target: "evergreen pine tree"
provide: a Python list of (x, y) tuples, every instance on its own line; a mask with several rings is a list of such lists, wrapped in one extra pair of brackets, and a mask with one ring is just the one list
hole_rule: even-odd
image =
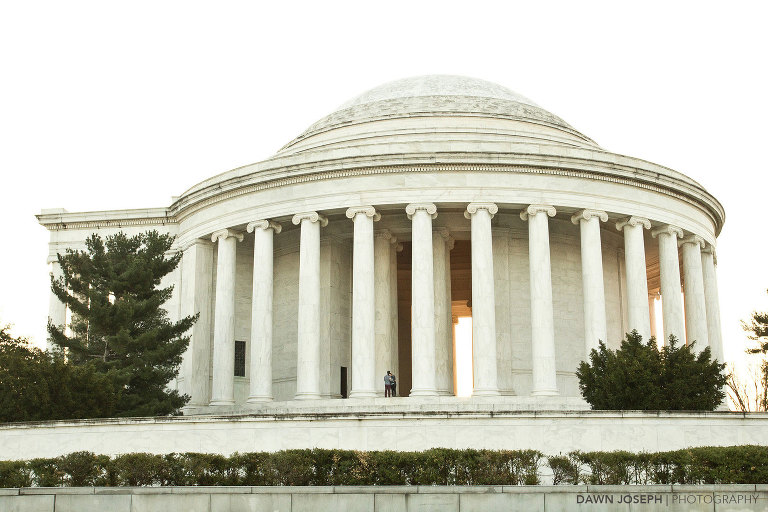
[(171, 297), (172, 287), (160, 288), (161, 280), (179, 265), (181, 253), (166, 257), (174, 240), (172, 236), (151, 231), (130, 237), (121, 232), (103, 239), (95, 233), (86, 240), (86, 251), (67, 250), (66, 254), (57, 256), (64, 276), (58, 280), (52, 279), (52, 291), (73, 312), (69, 333), (61, 326), (49, 324), (48, 329), (51, 340), (66, 351), (68, 360), (75, 365), (93, 364), (98, 370), (112, 379), (119, 394), (116, 410), (116, 416), (142, 416), (175, 414), (190, 398), (166, 387), (177, 376), (182, 356), (190, 340), (186, 334), (198, 317), (186, 317), (172, 323), (162, 306)]
[(594, 409), (613, 410), (713, 410), (721, 403), (725, 396), (722, 390), (727, 378), (723, 373), (725, 365), (711, 359), (711, 354), (708, 347), (697, 355), (692, 352), (692, 346), (678, 345), (678, 340), (671, 335), (668, 345), (659, 350), (654, 337), (643, 343), (641, 334), (634, 330), (627, 334), (618, 351), (609, 350), (601, 340), (598, 350), (591, 350), (588, 362), (581, 362), (577, 371), (580, 389), (584, 398)]

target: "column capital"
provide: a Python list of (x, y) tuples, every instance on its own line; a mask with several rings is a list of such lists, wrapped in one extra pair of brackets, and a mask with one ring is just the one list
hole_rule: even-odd
[(235, 237), (241, 243), (244, 237), (242, 233), (238, 232), (228, 229), (223, 229), (214, 232), (211, 236), (211, 241), (216, 242), (220, 239), (225, 239), (231, 237)]
[(651, 233), (652, 237), (655, 238), (661, 234), (667, 234), (671, 235), (674, 234), (679, 239), (683, 238), (684, 234), (682, 229), (676, 226), (672, 225), (665, 225), (658, 228), (652, 230)]
[(579, 224), (580, 220), (590, 220), (593, 218), (598, 218), (600, 221), (605, 222), (608, 220), (608, 216), (606, 212), (601, 210), (589, 209), (584, 209), (575, 213), (571, 218), (572, 224)]
[(706, 244), (705, 240), (701, 236), (693, 234), (679, 240), (678, 242), (678, 246), (681, 247), (685, 244), (690, 243), (694, 244), (698, 244), (702, 249), (705, 248)]
[(554, 206), (548, 205), (538, 205), (532, 204), (527, 207), (520, 212), (520, 217), (523, 221), (527, 221), (529, 217), (534, 216), (540, 213), (545, 213), (550, 217), (554, 217), (556, 214), (556, 210)]
[(498, 207), (495, 203), (485, 202), (473, 202), (468, 205), (464, 214), (465, 219), (471, 219), (471, 216), (475, 214), (479, 210), (487, 210), (491, 218), (498, 212)]
[(397, 243), (395, 246), (396, 252), (402, 252), (404, 247), (402, 243)]
[(628, 225), (634, 227), (639, 225), (646, 229), (650, 229), (651, 225), (650, 220), (646, 218), (635, 216), (631, 216), (616, 222), (616, 230), (622, 231), (624, 227)]
[(702, 253), (707, 254), (711, 254), (713, 258), (713, 261), (716, 266), (717, 262), (717, 256), (715, 247), (711, 244), (708, 243), (702, 250)]
[(267, 220), (256, 220), (248, 224), (246, 229), (249, 233), (253, 232), (257, 229), (267, 230), (272, 229), (277, 234), (281, 233), (282, 228), (281, 224), (273, 221)]
[(444, 240), (448, 247), (448, 250), (452, 250), (455, 244), (455, 240), (448, 229), (444, 227), (438, 227), (433, 229), (433, 236), (440, 236)]
[(351, 207), (346, 210), (346, 217), (353, 220), (355, 216), (359, 214), (364, 214), (366, 217), (373, 218), (374, 222), (380, 220), (381, 215), (377, 212), (373, 206), (367, 205), (359, 206)]
[(422, 210), (426, 212), (433, 219), (437, 217), (437, 209), (435, 203), (411, 203), (406, 206), (406, 212), (409, 219), (410, 220), (418, 210)]
[(292, 222), (294, 225), (298, 225), (304, 220), (308, 220), (313, 223), (319, 222), (321, 227), (325, 227), (328, 223), (328, 219), (324, 216), (317, 212), (311, 211), (309, 212), (303, 212), (295, 214), (292, 218)]
[(393, 235), (391, 231), (387, 229), (381, 229), (374, 232), (374, 237), (378, 239), (382, 239), (387, 240), (393, 245), (397, 243), (397, 237)]

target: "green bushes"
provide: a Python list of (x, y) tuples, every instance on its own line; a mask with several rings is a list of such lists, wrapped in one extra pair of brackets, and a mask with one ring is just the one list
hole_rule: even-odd
[(768, 482), (768, 447), (749, 446), (701, 447), (665, 452), (635, 454), (623, 451), (605, 452), (572, 452), (566, 456), (550, 457), (548, 461), (556, 483), (571, 484), (581, 483), (602, 485), (663, 484), (755, 484)]
[(244, 485), (255, 486), (318, 485), (327, 486), (350, 485), (477, 485), (494, 484), (514, 485), (539, 483), (539, 467), (542, 453), (532, 450), (510, 451), (436, 449), (419, 452), (400, 452), (390, 451), (368, 452), (344, 450), (305, 449), (276, 452), (236, 453), (229, 457), (214, 454), (184, 453), (157, 455), (142, 453), (125, 454), (111, 458), (87, 452), (78, 452), (58, 458), (0, 462), (0, 487), (55, 486), (157, 486), (164, 485), (195, 486)]
[(134, 453), (111, 457), (85, 452), (77, 452), (57, 458), (40, 458), (27, 461), (0, 461), (0, 487), (115, 486), (273, 486), (408, 485), (534, 485), (542, 483), (542, 458), (547, 460), (554, 484), (747, 484), (768, 482), (768, 448), (757, 446), (735, 446), (731, 447), (704, 447), (666, 452), (633, 454), (625, 451), (603, 452), (572, 452), (566, 455), (546, 457), (536, 450), (460, 450), (440, 448), (419, 452), (329, 450), (321, 449), (289, 450), (278, 452), (236, 453), (228, 457), (214, 454), (180, 453), (161, 455)]

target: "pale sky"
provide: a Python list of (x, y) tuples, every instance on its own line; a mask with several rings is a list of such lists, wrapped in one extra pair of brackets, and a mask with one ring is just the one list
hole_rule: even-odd
[(740, 359), (747, 339), (739, 324), (753, 309), (768, 310), (767, 238), (762, 223), (768, 180), (765, 149), (768, 144), (766, 82), (768, 4), (764, 2), (541, 2), (281, 2), (253, 2), (139, 1), (127, 2), (33, 1), (0, 3), (0, 171), (3, 185), (0, 218), (4, 240), (0, 260), (0, 322), (14, 324), (13, 332), (44, 344), (49, 291), (46, 263), (48, 234), (33, 216), (45, 207), (77, 211), (168, 206), (173, 197), (205, 178), (268, 157), (318, 119), (361, 92), (390, 80), (422, 74), (460, 74), (496, 82), (530, 98), (607, 149), (668, 166), (698, 181), (725, 205), (726, 223), (718, 242), (719, 280), (726, 360)]

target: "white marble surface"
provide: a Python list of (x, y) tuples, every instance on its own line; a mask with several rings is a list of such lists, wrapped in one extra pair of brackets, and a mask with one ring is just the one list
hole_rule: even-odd
[(432, 239), (433, 257), (434, 291), (435, 302), (434, 310), (435, 348), (435, 381), (438, 394), (443, 395), (454, 395), (453, 348), (453, 325), (451, 313), (450, 251), (453, 245), (453, 239), (446, 228), (433, 229)]
[(433, 447), (506, 449), (537, 449), (549, 454), (565, 453), (574, 450), (664, 451), (694, 446), (720, 446), (750, 444), (766, 445), (768, 437), (768, 417), (765, 413), (743, 414), (732, 413), (614, 412), (575, 410), (583, 401), (558, 397), (495, 397), (491, 400), (438, 397), (419, 400), (400, 398), (388, 399), (378, 398), (357, 407), (350, 400), (338, 401), (275, 402), (264, 404), (243, 417), (199, 416), (147, 419), (121, 419), (0, 426), (0, 460), (52, 457), (84, 449), (110, 455), (133, 452), (169, 453), (190, 451), (229, 454), (234, 452), (265, 451), (312, 447), (369, 450), (421, 450)]
[(604, 282), (603, 278), (602, 245), (600, 234), (600, 222), (607, 222), (607, 215), (604, 211), (584, 209), (572, 216), (572, 222), (578, 223), (580, 230), (580, 238), (583, 292), (583, 300), (585, 343), (585, 360), (592, 350), (598, 348), (600, 341), (607, 342), (607, 326)]
[(321, 341), (320, 336), (321, 322), (320, 299), (320, 226), (328, 222), (323, 217), (314, 212), (298, 214), (293, 217), (293, 223), (299, 225), (301, 230), (299, 280), (296, 388), (296, 400), (321, 399)]
[(678, 250), (678, 239), (682, 237), (683, 231), (677, 227), (668, 225), (653, 231), (653, 235), (658, 237), (659, 243), (660, 276), (661, 286), (663, 324), (663, 344), (668, 344), (669, 338), (672, 334), (682, 343), (685, 339), (685, 324), (682, 304), (680, 270)]
[(357, 399), (377, 397), (376, 388), (375, 318), (375, 304), (374, 240), (373, 222), (380, 217), (372, 206), (350, 207), (346, 212), (346, 216), (354, 221), (352, 283), (353, 281), (352, 314), (352, 387), (349, 397)]
[(432, 243), (432, 219), (437, 216), (435, 205), (430, 203), (412, 203), (407, 206), (406, 211), (412, 222), (412, 318), (411, 322), (412, 368), (412, 388), (410, 392), (411, 396), (430, 396), (437, 395), (435, 366), (434, 275)]
[(211, 405), (228, 405), (234, 403), (234, 393), (233, 364), (235, 352), (235, 301), (236, 263), (237, 242), (243, 239), (242, 235), (229, 230), (214, 233), (212, 241), (217, 242), (217, 271), (213, 345), (213, 380), (211, 392)]
[(473, 396), (491, 396), (498, 395), (497, 341), (493, 260), (491, 220), (498, 211), (497, 205), (490, 203), (469, 203), (465, 215), (471, 222), (472, 307), (472, 354), (474, 383)]
[(556, 211), (554, 207), (542, 205), (532, 205), (521, 211), (521, 218), (529, 224), (529, 250), (531, 326), (532, 366), (532, 385), (531, 394), (537, 396), (558, 395), (556, 375), (556, 351), (555, 347), (550, 248), (548, 217), (554, 217)]
[(709, 345), (709, 341), (707, 329), (707, 311), (705, 299), (704, 280), (701, 250), (704, 246), (704, 240), (694, 235), (680, 240), (679, 244), (682, 248), (684, 289), (686, 344), (694, 343), (694, 351), (698, 353)]
[(280, 233), (282, 225), (266, 220), (259, 220), (248, 224), (247, 230), (254, 233), (253, 281), (251, 318), (249, 389), (248, 402), (272, 401), (273, 397), (272, 389), (273, 379), (272, 368), (273, 322), (274, 242), (273, 238), (275, 233)]
[(701, 252), (706, 307), (707, 327), (708, 337), (713, 359), (717, 359), (721, 363), (725, 361), (724, 356), (719, 304), (719, 297), (714, 252), (713, 248), (710, 246)]
[(637, 217), (631, 217), (617, 223), (617, 229), (622, 230), (624, 234), (627, 296), (628, 330), (637, 330), (644, 340), (650, 339), (650, 316), (649, 312), (647, 274), (643, 229), (649, 229), (651, 225), (648, 219)]

